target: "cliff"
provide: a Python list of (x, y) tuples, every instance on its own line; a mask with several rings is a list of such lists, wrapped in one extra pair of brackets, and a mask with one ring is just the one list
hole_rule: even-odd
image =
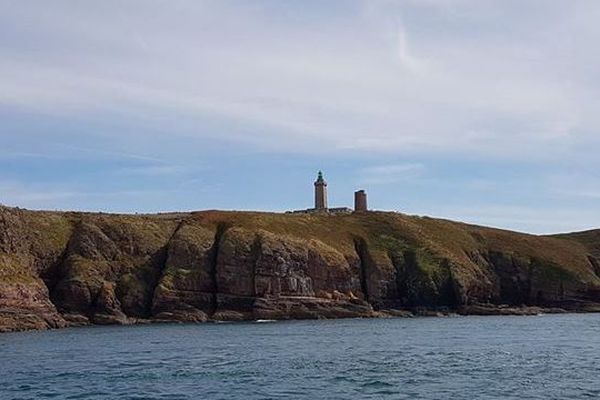
[(123, 215), (30, 211), (0, 206), (0, 331), (53, 328), (89, 324), (120, 324), (153, 321), (187, 321), (359, 317), (403, 315), (407, 312), (514, 313), (549, 311), (595, 311), (600, 309), (600, 231), (552, 236), (536, 236), (435, 219), (380, 212), (333, 215), (205, 211), (190, 213), (147, 215)]

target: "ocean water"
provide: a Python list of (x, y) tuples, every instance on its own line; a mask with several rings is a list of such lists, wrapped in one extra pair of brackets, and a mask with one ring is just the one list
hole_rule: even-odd
[(350, 399), (571, 399), (600, 398), (600, 314), (582, 315), (547, 315), (532, 317), (479, 317), (306, 321), (185, 325), (154, 325), (115, 327), (91, 327), (42, 332), (0, 334), (0, 399)]

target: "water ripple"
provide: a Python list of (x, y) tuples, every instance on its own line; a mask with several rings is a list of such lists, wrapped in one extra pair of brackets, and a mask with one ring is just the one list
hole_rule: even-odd
[(533, 317), (473, 317), (372, 320), (302, 321), (270, 323), (248, 323), (77, 328), (58, 331), (21, 333), (0, 335), (0, 399), (199, 399), (346, 399), (350, 397), (365, 399), (575, 399), (600, 397), (600, 382), (597, 378), (600, 368), (600, 315), (545, 315)]

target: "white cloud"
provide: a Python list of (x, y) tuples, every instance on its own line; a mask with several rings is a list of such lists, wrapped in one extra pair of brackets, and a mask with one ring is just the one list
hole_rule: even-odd
[(560, 207), (543, 205), (529, 206), (517, 206), (484, 203), (480, 204), (473, 204), (468, 207), (446, 207), (442, 205), (433, 210), (424, 209), (416, 211), (419, 214), (459, 221), (479, 225), (524, 232), (534, 234), (554, 234), (566, 232), (582, 231), (597, 228), (594, 224), (597, 220), (597, 214), (596, 210), (569, 209)]
[[(41, 2), (4, 2), (0, 32), (15, 42), (0, 49), (0, 104), (62, 115), (90, 115), (101, 112), (113, 112), (144, 124), (160, 124), (171, 128), (170, 136), (203, 135), (257, 146), (309, 151), (317, 137), (323, 150), (344, 151), (478, 153), (483, 156), (552, 158), (572, 151), (570, 145), (585, 132), (594, 131), (600, 122), (592, 106), (600, 84), (597, 56), (591, 55), (599, 29), (591, 16), (598, 15), (600, 6), (593, 2), (543, 3), (544, 11), (523, 16), (523, 3), (457, 2), (351, 2), (333, 3), (335, 18), (317, 16), (324, 5), (313, 2), (314, 14), (290, 4), (203, 1), (178, 3), (176, 7), (163, 2), (103, 2), (84, 6), (58, 1), (51, 8)], [(217, 132), (177, 129), (181, 114), (201, 125), (209, 118), (227, 121), (230, 128)], [(533, 10), (542, 3), (532, 0), (524, 10)]]
[[(190, 194), (182, 187), (178, 188), (158, 189), (150, 188), (138, 189), (98, 190), (80, 185), (66, 184), (21, 183), (16, 181), (0, 180), (1, 204), (34, 209), (50, 209), (76, 211), (95, 211), (99, 210), (113, 212), (134, 212), (142, 209), (149, 212), (166, 211), (165, 207), (157, 207), (156, 203), (166, 204), (166, 199), (178, 196), (186, 196)], [(153, 199), (157, 202), (148, 202), (148, 199)], [(115, 205), (120, 201), (122, 205)], [(137, 204), (137, 208), (130, 205)]]
[(579, 198), (579, 201), (600, 199), (600, 175), (595, 171), (586, 174), (583, 170), (578, 172), (573, 171), (571, 172), (555, 173), (551, 174), (545, 178), (545, 184), (548, 188), (549, 194), (560, 198), (575, 199)]
[(415, 163), (413, 164), (406, 164), (384, 165), (370, 166), (359, 171), (359, 176), (358, 180), (360, 184), (377, 185), (389, 184), (413, 179), (421, 176), (425, 170), (424, 165)]
[(185, 167), (176, 165), (148, 165), (144, 166), (129, 167), (124, 168), (117, 171), (118, 174), (126, 174), (142, 176), (167, 176), (180, 175), (188, 170)]

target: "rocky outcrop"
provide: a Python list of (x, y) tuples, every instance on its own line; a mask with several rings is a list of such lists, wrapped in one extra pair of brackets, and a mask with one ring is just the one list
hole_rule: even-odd
[(150, 225), (144, 227), (144, 231), (136, 231), (130, 224), (106, 224), (104, 220), (96, 221), (84, 219), (77, 224), (63, 256), (62, 262), (55, 270), (55, 284), (51, 289), (51, 298), (61, 312), (80, 323), (86, 320), (100, 324), (124, 323), (130, 318), (147, 318), (152, 315), (150, 310), (155, 284), (160, 274), (165, 251), (164, 246), (170, 233)]
[(50, 301), (47, 288), (42, 281), (29, 277), (21, 278), (23, 282), (0, 282), (0, 332), (23, 330), (38, 329), (60, 328), (68, 325), (64, 318), (59, 314), (54, 306)]
[[(54, 263), (60, 252), (61, 242), (62, 225), (58, 224), (56, 233), (39, 239), (43, 232), (39, 231), (31, 232), (30, 229), (40, 227), (37, 223), (29, 227), (24, 218), (26, 212), (16, 209), (0, 207), (0, 332), (34, 329), (60, 328), (68, 325), (64, 318), (57, 310), (54, 304), (50, 301), (48, 288), (40, 276), (40, 271)], [(48, 217), (49, 221), (54, 222), (53, 217)], [(52, 242), (53, 246), (48, 246), (48, 242)], [(55, 251), (54, 246), (60, 249)]]
[(212, 274), (214, 254), (218, 251), (214, 248), (215, 232), (203, 227), (184, 224), (168, 242), (166, 265), (154, 293), (152, 304), (152, 315), (161, 320), (194, 321), (206, 321), (213, 310), (214, 297), (216, 293), (216, 289)]
[(363, 316), (372, 311), (360, 290), (358, 273), (341, 253), (323, 243), (295, 239), (291, 237), (278, 236), (263, 230), (254, 232), (241, 228), (230, 228), (219, 239), (218, 253), (215, 258), (215, 286), (217, 303), (214, 308), (214, 319), (228, 319), (234, 315), (235, 319), (306, 318), (344, 316)]
[(527, 314), (543, 311), (600, 311), (600, 236), (593, 232), (547, 238), (393, 213), (364, 213), (345, 215), (295, 215), (209, 211), (189, 214), (171, 214), (146, 216), (36, 212), (0, 207), (0, 330), (44, 329), (87, 324), (124, 324), (148, 321), (204, 322), (214, 320), (288, 319), (429, 315), (452, 312), (478, 314)]

